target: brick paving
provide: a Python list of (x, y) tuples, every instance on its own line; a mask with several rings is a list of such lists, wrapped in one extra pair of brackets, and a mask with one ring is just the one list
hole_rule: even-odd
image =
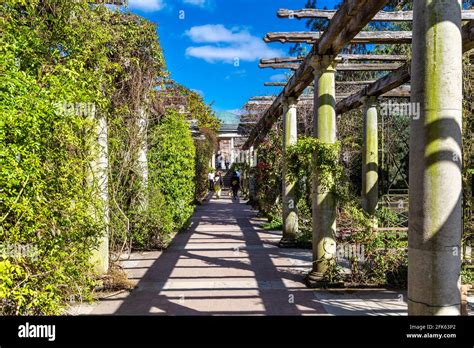
[(305, 273), (309, 272), (311, 261), (311, 251), (299, 249), (280, 249), (277, 245), (281, 237), (281, 231), (266, 231), (261, 229), (262, 219), (256, 218), (256, 212), (243, 202), (236, 202), (226, 196), (218, 200), (213, 199), (198, 208), (187, 231), (177, 235), (169, 248), (163, 252), (135, 253), (122, 263), (130, 279), (138, 284), (133, 291), (120, 293), (103, 299), (92, 305), (85, 305), (75, 308), (74, 314), (113, 315), (362, 315), (404, 315), (407, 309), (403, 294), (386, 290), (328, 291), (307, 289), (302, 281)]

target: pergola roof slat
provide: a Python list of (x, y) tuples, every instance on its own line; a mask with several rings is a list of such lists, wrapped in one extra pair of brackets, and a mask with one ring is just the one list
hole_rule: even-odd
[[(368, 81), (336, 81), (336, 85), (344, 86), (347, 85), (365, 85), (375, 82), (372, 80)], [(266, 82), (265, 81), (264, 86), (273, 87), (284, 87), (286, 84), (286, 82)]]
[[(371, 43), (376, 44), (396, 44), (411, 43), (412, 37), (412, 33), (409, 31), (367, 31), (365, 32), (361, 32), (352, 39), (351, 38), (350, 43), (357, 44), (367, 44)], [(316, 42), (322, 38), (323, 34), (322, 32), (270, 32), (264, 37), (264, 41), (268, 43), (272, 42), (291, 43), (306, 43), (311, 44)]]
[[(385, 0), (345, 0), (334, 16), (335, 20), (331, 20), (328, 28), (297, 70), (290, 79), (287, 85), (268, 109), (252, 131), (243, 148), (248, 149), (253, 144), (257, 144), (264, 138), (271, 127), (274, 119), (278, 118), (281, 111), (281, 104), (284, 98), (290, 96), (299, 97), (307, 86), (311, 84), (314, 78), (313, 68), (313, 64), (317, 59), (317, 55), (322, 55), (329, 54), (336, 55), (340, 53), (341, 49), (357, 35), (377, 12), (381, 10), (387, 1)], [(262, 132), (263, 128), (267, 130)]]
[[(276, 15), (280, 18), (286, 18), (309, 19), (315, 18), (318, 19), (325, 19), (329, 20), (332, 19), (336, 11), (334, 10), (306, 9), (295, 10), (285, 9), (279, 9)], [(370, 21), (389, 21), (393, 22), (406, 21), (413, 21), (413, 11), (379, 11)], [(462, 20), (474, 20), (474, 10), (463, 10), (462, 13)]]
[[(389, 61), (404, 61), (408, 60), (408, 56), (404, 55), (378, 54), (342, 54), (337, 57), (343, 61)], [(297, 57), (279, 57), (267, 59), (261, 59), (260, 62), (261, 64), (282, 63), (292, 63), (304, 61), (305, 57), (303, 56), (299, 56)]]
[[(358, 64), (346, 63), (344, 64), (340, 64), (336, 67), (338, 71), (386, 71), (395, 70), (402, 66), (398, 63), (388, 63), (380, 64), (372, 63)], [(284, 69), (291, 69), (295, 70), (299, 68), (299, 64), (289, 63), (260, 63), (259, 66), (261, 68)]]

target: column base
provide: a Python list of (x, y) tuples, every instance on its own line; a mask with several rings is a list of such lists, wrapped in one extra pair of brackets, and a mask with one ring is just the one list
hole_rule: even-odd
[(308, 288), (335, 288), (339, 289), (341, 288), (345, 288), (345, 284), (344, 281), (341, 281), (331, 282), (325, 279), (323, 274), (319, 272), (311, 271), (306, 276), (304, 280), (305, 283)]
[(298, 244), (296, 240), (292, 238), (283, 237), (279, 242), (278, 246), (281, 248), (295, 248)]
[(322, 273), (314, 271), (310, 271), (306, 276), (304, 280), (305, 283), (307, 287), (312, 288), (323, 288), (328, 287), (329, 283), (328, 281), (324, 279), (324, 275)]

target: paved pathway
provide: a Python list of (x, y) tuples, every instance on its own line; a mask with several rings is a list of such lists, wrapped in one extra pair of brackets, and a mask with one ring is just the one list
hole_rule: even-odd
[(151, 252), (136, 254), (122, 263), (131, 280), (136, 281), (137, 287), (131, 292), (126, 292), (104, 299), (93, 305), (84, 305), (76, 309), (76, 314), (157, 315), (330, 315), (404, 315), (406, 310), (403, 294), (384, 290), (335, 291), (309, 290), (302, 283), (303, 276), (309, 269), (312, 254), (309, 250), (277, 248), (277, 244), (281, 237), (281, 231), (264, 231), (259, 227), (263, 221), (243, 202), (235, 202), (226, 197), (217, 200), (213, 200), (198, 208), (188, 231), (177, 235), (169, 249), (163, 252)]

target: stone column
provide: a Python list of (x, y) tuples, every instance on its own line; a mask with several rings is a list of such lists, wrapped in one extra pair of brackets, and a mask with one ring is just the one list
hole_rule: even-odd
[(213, 152), (210, 162), (210, 166), (214, 169), (216, 169), (216, 154), (217, 153)]
[(365, 100), (363, 120), (364, 130), (362, 157), (362, 207), (367, 214), (374, 215), (378, 202), (378, 138), (377, 105), (375, 97), (370, 97)]
[(97, 217), (104, 225), (103, 233), (100, 239), (98, 249), (94, 250), (91, 260), (97, 273), (101, 275), (108, 273), (109, 261), (109, 238), (108, 233), (109, 213), (108, 200), (109, 202), (108, 189), (108, 151), (107, 128), (107, 122), (105, 117), (99, 115), (97, 121), (97, 136), (98, 146), (95, 155), (95, 159), (91, 164), (93, 180), (92, 180), (93, 184), (96, 188), (102, 202), (101, 210)]
[[(335, 262), (336, 252), (336, 242), (335, 238), (336, 226), (336, 204), (334, 196), (327, 188), (320, 184), (317, 169), (313, 174), (312, 196), (313, 198), (312, 213), (313, 221), (313, 263), (312, 271), (307, 275), (306, 280), (307, 285), (311, 287), (317, 286), (332, 263)], [(323, 142), (332, 144), (336, 142), (335, 79), (335, 64), (333, 56), (324, 56), (315, 66), (315, 89), (314, 126), (313, 132), (316, 137)]]
[(148, 192), (148, 160), (147, 156), (148, 148), (147, 135), (148, 123), (148, 119), (146, 111), (142, 109), (141, 116), (138, 121), (138, 136), (140, 139), (140, 147), (138, 151), (137, 167), (137, 172), (140, 176), (142, 181), (141, 183), (142, 189), (141, 187), (140, 204), (142, 209), (146, 209), (148, 206), (148, 199), (149, 201)]
[(298, 230), (298, 217), (296, 205), (295, 181), (289, 178), (286, 159), (287, 148), (297, 142), (297, 102), (295, 98), (288, 98), (284, 104), (283, 127), (283, 154), (282, 177), (283, 184), (282, 191), (283, 228), (283, 236), (279, 243), (279, 247), (294, 247), (296, 242), (296, 237)]
[(231, 140), (230, 149), (230, 158), (229, 158), (231, 166), (234, 164), (235, 160), (235, 155), (234, 157), (235, 152), (234, 145), (234, 139), (232, 136)]
[(414, 0), (412, 79), (411, 102), (419, 104), (420, 114), (411, 118), (410, 151), (410, 168), (408, 264), (408, 315), (460, 315), (460, 249), (462, 226), (461, 196), (462, 192), (461, 167), (462, 101), (462, 41), (460, 29), (461, 23), (461, 1), (451, 0), (440, 1), (428, 0)]

